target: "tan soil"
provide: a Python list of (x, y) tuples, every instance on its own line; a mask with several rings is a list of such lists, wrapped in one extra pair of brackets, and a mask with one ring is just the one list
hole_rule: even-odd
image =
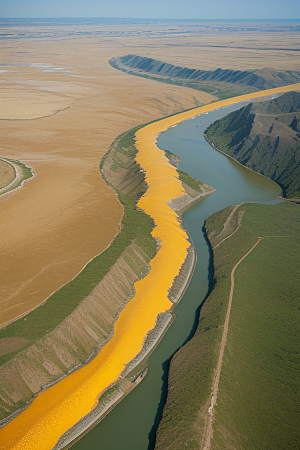
[(13, 181), (16, 175), (13, 167), (8, 163), (2, 160), (0, 160), (0, 189), (6, 186)]
[[(1, 244), (0, 281), (0, 298), (1, 324), (5, 323), (24, 313), (42, 302), (54, 291), (73, 278), (90, 259), (104, 250), (109, 244), (118, 231), (123, 211), (114, 193), (101, 178), (98, 167), (101, 159), (117, 135), (136, 125), (210, 101), (215, 97), (205, 93), (137, 78), (118, 72), (108, 64), (108, 60), (119, 52), (121, 45), (139, 44), (140, 40), (122, 36), (122, 38), (104, 38), (99, 45), (99, 39), (86, 37), (63, 40), (40, 40), (26, 39), (26, 54), (16, 54), (25, 47), (25, 40), (3, 42), (2, 58), (5, 63), (20, 63), (28, 66), (7, 68), (7, 72), (1, 73), (2, 99), (2, 119), (0, 123), (1, 140), (0, 155), (23, 161), (34, 168), (37, 176), (21, 189), (0, 200), (0, 215), (6, 219), (0, 223)], [(72, 78), (68, 73), (46, 72), (40, 67), (29, 67), (33, 63), (51, 64), (56, 67), (70, 67)]]

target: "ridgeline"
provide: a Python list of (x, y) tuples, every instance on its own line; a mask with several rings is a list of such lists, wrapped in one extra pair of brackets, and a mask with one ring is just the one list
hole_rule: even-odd
[(300, 71), (278, 71), (274, 69), (267, 68), (243, 71), (239, 70), (223, 69), (219, 68), (213, 71), (201, 70), (178, 66), (150, 58), (130, 54), (125, 56), (113, 58), (109, 61), (112, 67), (132, 75), (153, 79), (157, 81), (188, 87), (195, 89), (200, 90), (216, 95), (220, 100), (260, 90), (270, 89), (296, 83), (300, 81)]

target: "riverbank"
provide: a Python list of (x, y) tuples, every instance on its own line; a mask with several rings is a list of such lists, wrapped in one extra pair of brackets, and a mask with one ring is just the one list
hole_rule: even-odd
[[(246, 166), (240, 162), (230, 155), (229, 155), (218, 148), (211, 142), (205, 133), (204, 132), (204, 137), (205, 139), (211, 147), (212, 147), (217, 151), (221, 153), (236, 163), (259, 175), (263, 177), (276, 184), (277, 184), (275, 181), (265, 175)], [(277, 197), (281, 199), (279, 200), (284, 200), (288, 201), (290, 199), (286, 199), (280, 196)]]
[[(174, 280), (168, 296), (173, 305), (170, 310), (158, 315), (155, 327), (147, 333), (142, 349), (138, 355), (130, 362), (126, 366), (117, 382), (111, 386), (102, 394), (96, 407), (61, 437), (54, 450), (66, 450), (79, 440), (105, 418), (109, 412), (137, 386), (143, 380), (147, 373), (146, 367), (148, 358), (155, 349), (172, 323), (175, 318), (173, 311), (176, 304), (180, 302), (186, 290), (193, 275), (197, 260), (197, 254), (193, 243), (191, 237), (189, 239), (191, 245), (188, 249), (187, 256), (177, 276)], [(201, 190), (199, 193), (185, 185), (185, 189), (188, 193), (181, 197), (173, 200), (169, 205), (177, 212), (179, 217), (188, 209), (211, 193), (215, 192), (215, 189), (200, 182)], [(117, 388), (107, 401), (105, 393), (116, 387)], [(180, 219), (181, 226), (184, 230), (182, 224)]]

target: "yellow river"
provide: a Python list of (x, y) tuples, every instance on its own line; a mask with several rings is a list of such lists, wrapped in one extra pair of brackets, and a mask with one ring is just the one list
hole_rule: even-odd
[(0, 430), (0, 448), (4, 450), (51, 450), (62, 435), (95, 407), (100, 394), (105, 388), (118, 379), (126, 364), (132, 360), (141, 350), (147, 332), (155, 326), (157, 315), (169, 309), (172, 305), (167, 296), (168, 292), (186, 257), (189, 245), (185, 231), (180, 226), (176, 213), (166, 204), (173, 199), (184, 194), (176, 169), (169, 164), (163, 152), (156, 145), (158, 134), (179, 122), (224, 106), (259, 97), (300, 89), (300, 83), (297, 84), (237, 97), (207, 105), (158, 121), (139, 130), (136, 134), (137, 160), (146, 173), (146, 180), (149, 188), (137, 205), (153, 217), (156, 226), (151, 234), (161, 240), (161, 248), (151, 262), (151, 270), (147, 276), (135, 284), (136, 295), (124, 308), (117, 321), (113, 337), (90, 363), (38, 395), (28, 408)]

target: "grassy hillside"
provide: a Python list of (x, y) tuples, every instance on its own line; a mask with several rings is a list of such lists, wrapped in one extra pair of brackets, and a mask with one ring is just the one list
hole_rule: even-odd
[[(218, 355), (230, 290), (230, 273), (235, 264), (254, 244), (260, 236), (286, 236), (281, 238), (265, 238), (237, 269), (232, 310), (229, 326), (229, 332), (221, 376), (216, 412), (213, 424), (212, 450), (297, 449), (300, 444), (298, 426), (300, 410), (296, 393), (300, 389), (299, 373), (300, 365), (298, 348), (300, 315), (299, 302), (300, 283), (299, 278), (299, 263), (300, 245), (299, 232), (300, 210), (298, 205), (285, 203), (271, 206), (251, 204), (241, 205), (235, 215), (244, 210), (241, 229), (214, 250), (214, 288), (201, 309), (199, 324), (194, 337), (174, 355), (170, 365), (168, 397), (157, 435), (155, 450), (171, 448), (175, 450), (190, 449), (199, 449), (210, 399), (214, 370)], [(231, 207), (212, 216), (206, 223), (206, 229), (214, 245), (225, 221), (231, 211)]]
[(282, 188), (285, 196), (289, 198), (300, 198), (300, 93), (290, 92), (268, 102), (249, 104), (217, 121), (208, 127), (205, 133), (208, 140), (219, 150), (231, 156), (244, 165), (276, 181)]

